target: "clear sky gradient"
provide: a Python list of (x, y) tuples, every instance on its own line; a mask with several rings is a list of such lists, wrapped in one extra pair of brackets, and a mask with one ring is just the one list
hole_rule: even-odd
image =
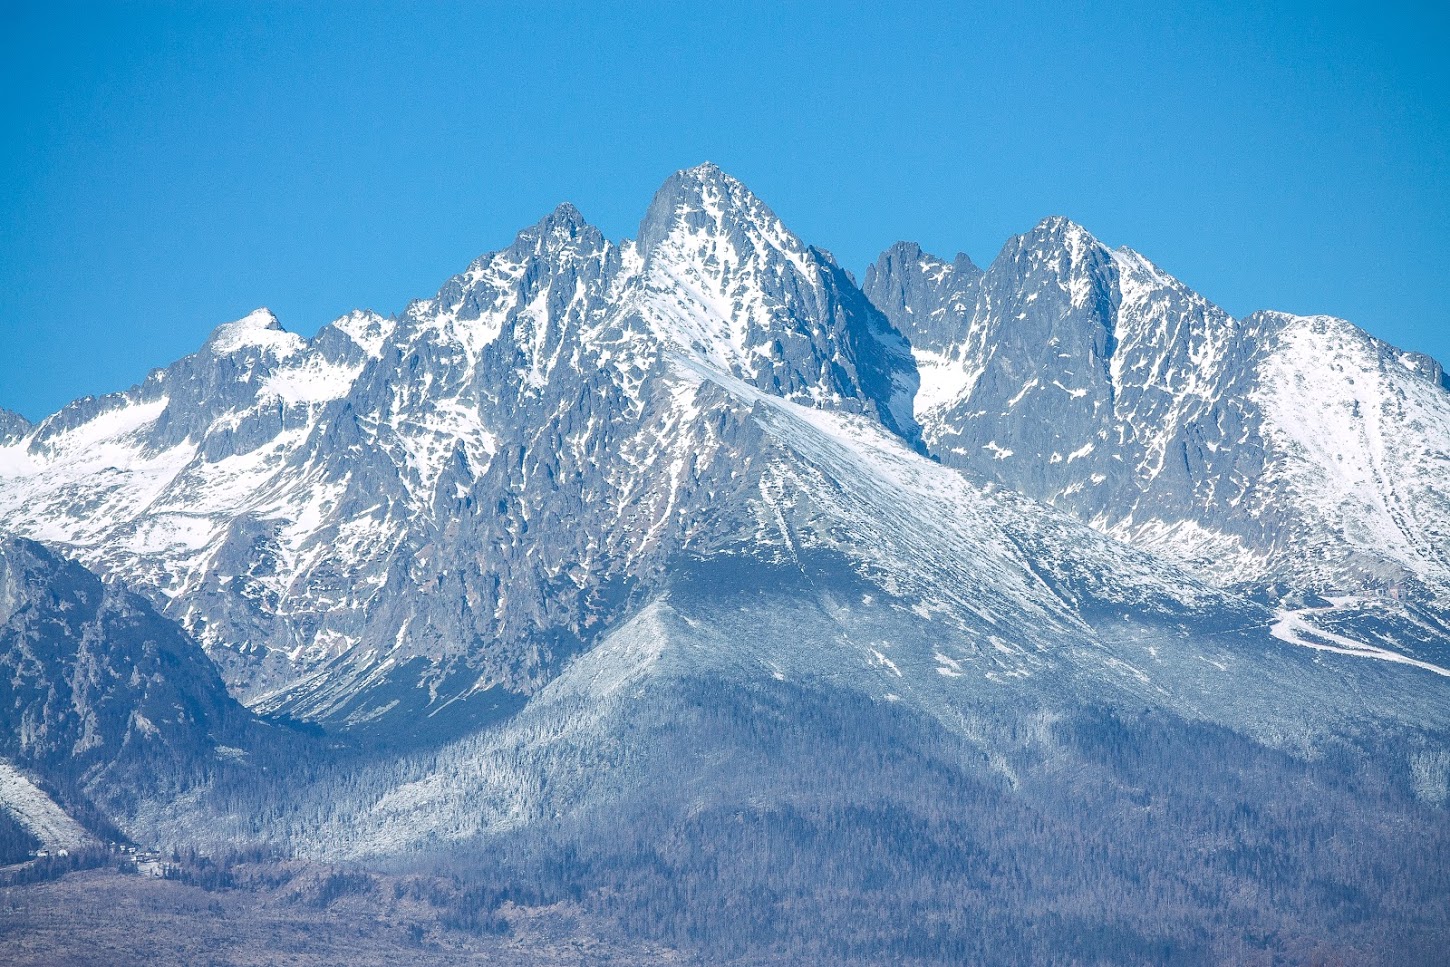
[(1429, 4), (1029, 4), (842, 3), (546, 4), (132, 4), (118, 8), (4, 3), (0, 20), (0, 404), (36, 419), (75, 397), (121, 389), (199, 346), (211, 328), (263, 304), (303, 335), (355, 306), (393, 313), (567, 199), (612, 237), (631, 237), (654, 189), (673, 170), (711, 159), (745, 181), (805, 240), (829, 249), (858, 276), (881, 249), (900, 238), (987, 264), (1008, 238), (1053, 213), (1073, 217), (1110, 245), (1130, 245), (1237, 315), (1262, 307), (1343, 315), (1389, 341), (1450, 360), (1450, 77), (1446, 16)]

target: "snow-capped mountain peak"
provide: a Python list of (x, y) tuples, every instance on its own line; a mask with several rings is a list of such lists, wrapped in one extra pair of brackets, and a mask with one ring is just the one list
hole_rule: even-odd
[(251, 349), (267, 353), (280, 359), (302, 350), (306, 340), (285, 330), (271, 310), (264, 307), (254, 310), (238, 320), (218, 326), (211, 334), (203, 346), (203, 351), (218, 355), (231, 354)]
[(909, 339), (921, 365), (923, 352), (939, 354), (961, 342), (976, 302), (976, 290), (983, 273), (966, 254), (960, 252), (951, 263), (926, 252), (915, 242), (898, 242), (886, 251), (867, 269), (864, 287), (874, 301)]
[(699, 254), (697, 247), (703, 238), (724, 237), (730, 244), (730, 250), (705, 254), (748, 256), (774, 250), (787, 254), (802, 273), (812, 273), (812, 268), (804, 259), (806, 246), (784, 226), (775, 213), (740, 181), (709, 162), (673, 173), (656, 192), (641, 222), (637, 242), (644, 257), (684, 259)]
[(905, 341), (829, 259), (802, 244), (746, 187), (711, 165), (676, 174), (661, 190), (641, 233), (649, 244), (611, 242), (566, 203), (393, 319), (359, 310), (323, 327), (311, 341), (286, 332), (265, 309), (218, 328), (202, 348), (126, 392), (75, 404), (0, 448), (0, 516), (10, 528), (76, 548), (86, 563), (145, 591), (198, 635), (248, 702), (353, 724), (372, 720), (388, 702), (367, 697), (400, 686), (408, 706), (433, 706), (474, 690), (531, 690), (620, 605), (622, 589), (701, 531), (705, 496), (734, 490), (726, 437), (747, 431), (704, 418), (698, 376), (681, 379), (675, 363), (684, 362), (804, 404), (860, 412), (911, 439), (915, 368)]
[(1009, 242), (980, 278), (960, 277), (944, 262), (897, 245), (882, 256), (867, 279), (867, 292), (912, 339), (924, 382), (916, 409), (929, 445), (943, 461), (1072, 512), (1088, 523), (1201, 571), (1216, 582), (1256, 593), (1407, 594), (1402, 584), (1429, 582), (1414, 594), (1438, 599), (1450, 588), (1450, 572), (1429, 535), (1450, 534), (1450, 509), (1442, 482), (1450, 470), (1450, 395), (1435, 361), (1388, 347), (1341, 320), (1262, 312), (1238, 320), (1127, 247), (1111, 251), (1075, 222), (1053, 217)]
[[(75, 551), (87, 566), (137, 587), (197, 635), (247, 702), (358, 729), (411, 710), (433, 714), (482, 693), (498, 708), (544, 684), (678, 554), (739, 544), (788, 558), (799, 547), (796, 519), (840, 469), (800, 471), (778, 424), (836, 412), (899, 447), (906, 466), (920, 456), (919, 414), (942, 461), (1066, 509), (1111, 533), (1136, 538), (1163, 520), (1143, 490), (1181, 485), (1201, 507), (1245, 492), (1249, 456), (1222, 457), (1264, 397), (1223, 383), (1248, 335), (1284, 329), (1268, 319), (1240, 325), (1132, 252), (1111, 252), (1069, 220), (1051, 219), (1012, 241), (984, 272), (963, 255), (948, 263), (902, 243), (867, 273), (879, 310), (830, 257), (799, 240), (746, 186), (711, 164), (675, 173), (656, 194), (635, 242), (612, 242), (566, 203), (393, 318), (362, 310), (337, 319), (308, 341), (285, 331), (265, 309), (219, 328), (202, 348), (124, 393), (75, 403), (34, 427), (12, 420), (0, 442), (0, 523)], [(1432, 366), (1403, 356), (1391, 370), (1431, 388)], [(810, 523), (863, 532), (875, 505), (842, 524)], [(889, 498), (890, 485), (857, 473), (875, 500)], [(903, 331), (922, 341), (923, 385)], [(996, 538), (981, 530), (958, 535), (958, 549)], [(1124, 509), (1117, 519), (1098, 519), (1105, 505)]]
[(665, 342), (723, 372), (786, 398), (818, 405), (876, 412), (887, 426), (909, 439), (917, 435), (910, 404), (918, 383), (908, 345), (826, 254), (799, 241), (767, 206), (737, 180), (709, 163), (673, 174), (660, 189), (641, 224), (638, 246), (643, 259), (639, 313), (646, 327)]

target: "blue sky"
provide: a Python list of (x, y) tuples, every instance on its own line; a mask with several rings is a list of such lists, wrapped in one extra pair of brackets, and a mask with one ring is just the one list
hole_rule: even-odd
[(121, 389), (198, 346), (212, 327), (264, 304), (304, 335), (356, 305), (393, 313), (566, 199), (614, 238), (632, 235), (653, 190), (671, 171), (709, 158), (743, 179), (804, 239), (830, 249), (856, 273), (899, 238), (987, 263), (1007, 238), (1052, 213), (1073, 217), (1110, 245), (1129, 244), (1237, 315), (1262, 307), (1343, 315), (1387, 340), (1450, 360), (1450, 67), (1443, 55), (1448, 20), (1425, 4), (998, 4), (869, 3), (549, 4), (316, 4), (5, 5), (0, 16), (0, 404), (37, 418), (77, 396)]

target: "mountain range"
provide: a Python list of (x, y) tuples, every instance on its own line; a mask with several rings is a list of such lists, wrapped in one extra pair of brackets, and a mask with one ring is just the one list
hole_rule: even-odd
[(8, 760), (140, 843), (213, 852), (258, 846), (311, 862), (429, 871), (514, 885), (509, 908), (577, 902), (654, 950), (704, 962), (1305, 963), (1332, 951), (1354, 962), (1430, 963), (1450, 935), (1450, 487), (1450, 382), (1434, 360), (1388, 346), (1342, 320), (1262, 312), (1237, 320), (1127, 248), (1112, 250), (1061, 217), (1009, 241), (987, 270), (897, 243), (858, 282), (827, 253), (800, 240), (740, 182), (709, 163), (674, 174), (653, 198), (634, 240), (610, 241), (567, 204), (394, 317), (358, 310), (301, 339), (264, 309), (216, 329), (199, 350), (122, 393), (79, 400), (36, 424), (0, 414), (0, 660), (13, 669)]

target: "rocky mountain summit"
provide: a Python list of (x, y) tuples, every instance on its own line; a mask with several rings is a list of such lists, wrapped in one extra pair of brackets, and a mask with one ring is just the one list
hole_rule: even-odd
[(885, 252), (867, 274), (865, 290), (912, 342), (923, 377), (916, 410), (929, 446), (945, 462), (1048, 503), (1136, 546), (1185, 565), (1214, 584), (1258, 595), (1389, 595), (1443, 612), (1450, 583), (1450, 443), (1450, 395), (1442, 367), (1429, 357), (1395, 349), (1341, 320), (1262, 311), (1237, 320), (1129, 249), (1109, 249), (1071, 221), (1051, 219), (1009, 242), (985, 272), (961, 257), (950, 264), (904, 242)]
[(1071, 221), (1049, 218), (983, 269), (902, 243), (881, 256), (861, 289), (828, 254), (801, 241), (740, 182), (709, 164), (676, 173), (657, 192), (634, 240), (610, 241), (567, 204), (393, 317), (353, 311), (304, 340), (263, 309), (216, 329), (199, 350), (122, 393), (80, 400), (35, 424), (0, 413), (1, 616), (13, 679), (8, 756), (24, 768), (65, 772), (137, 843), (446, 874), (465, 926), (577, 904), (653, 949), (695, 950), (705, 962), (883, 962), (918, 949), (924, 962), (1263, 962), (1309, 959), (1322, 939), (1368, 963), (1386, 950), (1436, 953), (1450, 936), (1443, 849), (1450, 840), (1450, 623), (1446, 610), (1450, 392), (1435, 362), (1390, 348), (1339, 320), (1260, 313), (1237, 321), (1130, 251), (1107, 249)]
[[(636, 242), (610, 243), (567, 204), (393, 319), (358, 311), (325, 327), (309, 342), (284, 331), (266, 309), (217, 329), (200, 350), (123, 394), (78, 401), (10, 443), (1, 459), (0, 512), (10, 528), (75, 549), (85, 562), (144, 591), (203, 640), (239, 695), (259, 707), (356, 725), (395, 707), (432, 709), (462, 696), (494, 691), (500, 708), (549, 677), (671, 553), (739, 522), (714, 522), (722, 491), (745, 488), (749, 464), (734, 437), (745, 431), (684, 366), (696, 363), (780, 398), (869, 416), (911, 440), (915, 369), (908, 345), (829, 258), (801, 243), (741, 184), (708, 164), (670, 178), (651, 205)], [(358, 706), (362, 691), (388, 696)]]
[[(745, 542), (790, 544), (783, 476), (798, 474), (800, 454), (779, 458), (758, 410), (774, 400), (867, 420), (873, 431), (1049, 505), (1183, 568), (1171, 580), (1257, 593), (1391, 592), (1436, 600), (1443, 585), (1450, 397), (1433, 362), (1386, 348), (1343, 323), (1264, 314), (1237, 322), (1130, 251), (1110, 252), (1075, 224), (1055, 218), (1010, 243), (987, 271), (898, 245), (871, 268), (863, 293), (828, 255), (801, 242), (738, 181), (709, 164), (672, 175), (649, 206), (636, 241), (609, 242), (567, 204), (394, 318), (354, 311), (307, 340), (286, 332), (266, 309), (218, 328), (199, 350), (122, 394), (78, 401), (33, 427), (11, 419), (0, 458), (0, 518), (9, 529), (73, 550), (87, 565), (138, 590), (199, 637), (238, 696), (254, 707), (357, 729), (396, 714), (477, 722), (508, 713), (645, 596), (675, 555)], [(1337, 383), (1309, 382), (1308, 358)]]

